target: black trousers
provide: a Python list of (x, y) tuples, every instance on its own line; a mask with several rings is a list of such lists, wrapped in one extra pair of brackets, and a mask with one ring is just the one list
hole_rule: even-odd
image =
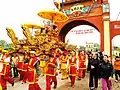
[(115, 70), (115, 77), (117, 81), (118, 79), (118, 75), (120, 79), (120, 70)]
[(18, 71), (16, 67), (12, 67), (14, 76), (15, 77), (13, 78), (18, 77)]
[(99, 88), (98, 87), (98, 75), (94, 72), (90, 71), (89, 80), (89, 87)]

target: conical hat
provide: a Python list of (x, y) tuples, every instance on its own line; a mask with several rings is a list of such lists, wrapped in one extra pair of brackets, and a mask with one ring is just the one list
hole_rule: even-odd
[(36, 52), (34, 51), (30, 51), (31, 54), (36, 54)]

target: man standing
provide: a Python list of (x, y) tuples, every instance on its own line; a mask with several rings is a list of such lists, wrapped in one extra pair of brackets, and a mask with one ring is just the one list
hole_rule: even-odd
[(67, 65), (67, 63), (68, 57), (66, 52), (63, 52), (63, 55), (61, 57), (61, 65), (60, 70), (61, 68), (61, 76), (62, 78), (61, 79), (63, 80), (68, 78)]
[(39, 62), (36, 56), (35, 55), (35, 51), (30, 51), (30, 58), (28, 64), (28, 79), (29, 89), (27, 90), (42, 90), (39, 86), (37, 82), (38, 75), (39, 77), (40, 75)]
[(78, 55), (79, 60), (79, 64), (78, 75), (78, 80), (82, 80), (80, 79), (85, 77), (86, 65), (86, 56), (84, 52), (85, 51), (81, 51)]
[(16, 66), (18, 59), (18, 58), (15, 52), (11, 54), (11, 63), (12, 75), (14, 78), (18, 77), (18, 71), (16, 67)]
[(73, 87), (74, 89), (75, 80), (77, 72), (77, 60), (75, 51), (73, 51), (72, 56), (68, 61), (69, 65), (68, 63), (69, 67), (69, 74), (71, 82), (71, 87)]
[(7, 81), (11, 84), (12, 84), (13, 87), (14, 85), (14, 79), (11, 77), (10, 72), (11, 72), (10, 69), (10, 64), (9, 66), (10, 61), (10, 57), (9, 53), (5, 50), (1, 51), (3, 52), (3, 55), (1, 59), (2, 60), (3, 68), (0, 74), (1, 76), (1, 85), (3, 90), (6, 90), (7, 88)]
[(49, 56), (48, 65), (47, 63), (48, 70), (46, 72), (46, 90), (51, 90), (51, 85), (53, 81), (54, 83), (54, 90), (57, 86), (57, 76), (56, 78), (57, 74), (57, 71), (56, 73), (57, 67), (57, 58), (54, 56), (56, 56), (54, 52), (52, 50), (52, 54), (50, 55)]
[(20, 75), (20, 81), (23, 80), (24, 74), (22, 70), (23, 70), (24, 58), (24, 53), (22, 52), (18, 52), (17, 55), (18, 55), (17, 68), (18, 71)]
[(46, 56), (45, 55), (41, 55), (40, 58), (40, 65), (41, 75), (44, 76), (46, 71), (46, 67), (47, 61), (45, 60)]
[(115, 59), (114, 64), (115, 76), (116, 80), (114, 81), (118, 82), (118, 75), (120, 79), (120, 61), (118, 56), (116, 56)]
[(91, 54), (89, 54), (88, 59), (88, 65), (87, 70), (90, 71), (89, 78), (89, 86), (90, 90), (96, 90), (98, 87), (98, 83), (99, 73), (100, 75), (99, 70), (100, 72), (99, 66), (100, 62), (98, 58), (98, 55), (95, 53)]
[(28, 53), (25, 53), (24, 64), (23, 62), (23, 67), (22, 71), (24, 76), (23, 75), (22, 85), (24, 82), (25, 84), (28, 76), (28, 72), (27, 74), (28, 70), (28, 62), (29, 58)]

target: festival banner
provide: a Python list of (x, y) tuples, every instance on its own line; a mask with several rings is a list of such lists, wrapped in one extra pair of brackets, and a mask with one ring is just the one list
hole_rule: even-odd
[(71, 30), (70, 32), (74, 34), (87, 34), (94, 33), (94, 29), (87, 29), (85, 30)]

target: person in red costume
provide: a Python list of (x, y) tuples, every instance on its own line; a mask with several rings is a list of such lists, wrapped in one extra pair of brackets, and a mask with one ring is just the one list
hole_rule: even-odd
[(24, 76), (23, 75), (22, 85), (24, 82), (25, 84), (27, 79), (28, 75), (27, 77), (28, 73), (27, 74), (28, 70), (28, 63), (29, 57), (28, 53), (25, 53), (24, 64), (23, 62), (23, 67), (22, 71)]
[(64, 50), (63, 55), (62, 54), (60, 59), (61, 61), (61, 68), (60, 66), (61, 72), (61, 80), (68, 79), (68, 75), (67, 66), (67, 61), (69, 58), (70, 57), (66, 54), (68, 54), (66, 50), (65, 52)]
[(17, 53), (18, 57), (17, 66), (16, 66), (18, 71), (20, 75), (20, 81), (23, 80), (24, 75), (22, 69), (23, 71), (24, 58), (24, 53), (23, 52), (19, 52)]
[(57, 74), (57, 71), (56, 73), (57, 67), (57, 58), (55, 56), (57, 55), (53, 52), (55, 51), (53, 49), (52, 52), (49, 56), (49, 58), (47, 66), (48, 68), (46, 72), (46, 90), (51, 90), (51, 85), (53, 81), (54, 83), (54, 90), (57, 86), (57, 76), (56, 78)]
[(39, 62), (36, 56), (34, 55), (36, 54), (35, 51), (30, 51), (30, 57), (28, 61), (28, 75), (27, 79), (28, 77), (28, 82), (29, 86), (28, 90), (42, 90), (39, 86), (37, 82), (39, 80), (37, 79), (40, 75)]
[(1, 61), (2, 65), (1, 63), (2, 67), (2, 69), (0, 73), (1, 77), (0, 80), (1, 78), (0, 82), (1, 81), (2, 90), (6, 90), (7, 88), (7, 81), (11, 84), (12, 84), (13, 87), (14, 85), (14, 80), (11, 76), (10, 71), (11, 73), (10, 68), (10, 57), (9, 53), (5, 50), (1, 51), (3, 52), (3, 57), (2, 55)]
[(79, 60), (79, 64), (78, 75), (78, 80), (82, 80), (80, 79), (85, 77), (86, 65), (86, 56), (84, 52), (85, 51), (80, 51), (82, 52), (79, 52), (78, 56)]
[(1, 79), (1, 74), (0, 77), (0, 90), (2, 90)]
[(76, 52), (74, 51), (72, 51), (71, 56), (68, 61), (69, 72), (69, 76), (71, 81), (71, 85), (74, 89), (75, 80), (77, 72), (77, 63)]

